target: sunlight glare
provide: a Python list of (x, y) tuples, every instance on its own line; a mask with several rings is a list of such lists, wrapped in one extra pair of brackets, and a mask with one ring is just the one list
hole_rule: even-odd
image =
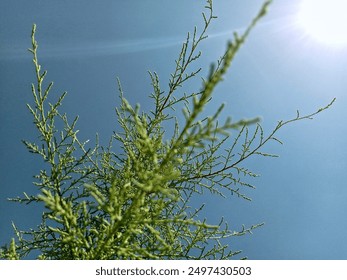
[(300, 9), (298, 16), (298, 22), (305, 31), (307, 35), (324, 44), (334, 47), (347, 47), (347, 0), (303, 0)]

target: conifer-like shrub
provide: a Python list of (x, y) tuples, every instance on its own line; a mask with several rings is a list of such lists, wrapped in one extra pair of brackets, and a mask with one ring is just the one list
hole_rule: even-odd
[[(108, 146), (101, 146), (98, 141), (91, 148), (87, 142), (79, 139), (76, 127), (77, 117), (71, 121), (68, 116), (60, 111), (66, 92), (60, 95), (57, 102), (50, 103), (50, 91), (54, 83), (44, 84), (47, 72), (42, 70), (38, 57), (38, 44), (35, 39), (36, 25), (32, 28), (32, 46), (29, 50), (32, 56), (37, 80), (31, 87), (33, 102), (27, 105), (38, 133), (38, 142), (23, 141), (27, 149), (44, 161), (46, 168), (37, 172), (35, 184), (38, 195), (25, 195), (10, 200), (25, 204), (36, 203), (45, 205), (41, 223), (37, 228), (24, 231), (14, 227), (15, 236), (10, 243), (0, 250), (0, 259), (20, 259), (34, 256), (40, 259), (76, 260), (139, 259), (229, 259), (241, 252), (231, 248), (228, 244), (232, 238), (245, 234), (262, 225), (241, 226), (239, 230), (233, 230), (222, 218), (218, 224), (210, 224), (202, 215), (202, 207), (192, 207), (191, 199), (204, 193), (228, 198), (232, 195), (250, 201), (244, 190), (253, 187), (246, 178), (257, 176), (244, 166), (248, 158), (257, 155), (268, 157), (274, 155), (263, 152), (263, 147), (270, 141), (282, 142), (274, 136), (278, 130), (289, 123), (310, 118), (329, 107), (332, 103), (314, 113), (302, 116), (298, 112), (294, 119), (278, 122), (271, 133), (265, 134), (258, 118), (249, 119), (218, 121), (223, 104), (210, 117), (202, 117), (203, 110), (210, 101), (216, 86), (222, 81), (236, 54), (257, 22), (265, 15), (271, 1), (266, 1), (243, 34), (235, 33), (233, 39), (227, 43), (226, 51), (217, 62), (211, 65), (208, 76), (204, 78), (201, 87), (194, 92), (179, 94), (178, 89), (183, 87), (188, 80), (199, 78), (200, 68), (188, 73), (188, 67), (201, 56), (198, 47), (207, 36), (207, 31), (212, 21), (216, 18), (213, 12), (212, 0), (208, 0), (203, 15), (204, 26), (199, 33), (196, 27), (187, 37), (178, 56), (166, 91), (161, 88), (157, 73), (149, 73), (153, 91), (150, 97), (154, 109), (148, 112), (141, 111), (139, 105), (133, 106), (126, 100), (119, 80), (120, 105), (116, 110), (116, 116), (122, 130), (112, 135)], [(179, 121), (177, 117), (178, 108), (182, 110), (185, 119)], [(174, 131), (166, 134), (165, 127), (174, 127)]]

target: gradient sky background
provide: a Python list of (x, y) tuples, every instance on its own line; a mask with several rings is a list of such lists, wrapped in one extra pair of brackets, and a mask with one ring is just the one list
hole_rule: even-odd
[[(237, 56), (224, 82), (218, 86), (208, 112), (215, 110), (223, 101), (227, 104), (222, 117), (229, 115), (235, 119), (261, 116), (265, 131), (269, 134), (279, 121), (295, 117), (297, 108), (303, 114), (313, 112), (327, 104), (336, 96), (337, 100), (331, 109), (320, 114), (310, 121), (301, 121), (283, 128), (277, 135), (284, 143), (283, 147), (275, 142), (263, 150), (279, 154), (279, 158), (254, 158), (244, 165), (262, 176), (251, 182), (258, 188), (246, 192), (254, 199), (251, 203), (232, 197), (228, 199), (201, 198), (207, 205), (204, 214), (212, 223), (223, 215), (231, 226), (239, 230), (242, 224), (249, 225), (265, 221), (265, 227), (255, 230), (253, 234), (231, 240), (231, 248), (244, 250), (242, 255), (252, 259), (347, 259), (347, 191), (346, 176), (347, 154), (346, 98), (347, 90), (347, 48), (334, 49), (310, 38), (296, 25), (299, 0), (276, 0), (272, 5), (269, 13), (255, 29)], [(34, 80), (34, 70), (29, 51), (32, 24), (36, 22), (40, 64), (49, 71), (46, 80), (55, 82), (51, 95), (57, 95), (66, 90), (68, 94), (62, 109), (72, 118), (79, 114), (78, 130), (80, 139), (94, 139), (96, 131), (105, 145), (116, 126), (115, 107), (119, 105), (116, 76), (120, 77), (125, 95), (132, 104), (140, 103), (143, 110), (152, 108), (147, 97), (152, 91), (147, 70), (156, 71), (161, 79), (162, 88), (167, 90), (169, 77), (187, 32), (202, 24), (201, 14), (206, 1), (164, 0), (92, 1), (88, 0), (54, 1), (2, 0), (0, 4), (0, 172), (0, 244), (7, 243), (12, 235), (11, 220), (21, 229), (35, 228), (40, 221), (41, 209), (33, 205), (26, 206), (8, 202), (6, 198), (28, 193), (36, 193), (32, 177), (41, 167), (41, 159), (28, 153), (20, 139), (35, 140), (37, 135), (25, 103), (32, 102), (30, 85)], [(227, 41), (234, 30), (242, 30), (256, 14), (263, 1), (257, 0), (217, 0), (213, 5), (217, 16), (208, 33), (210, 37), (201, 44), (202, 57), (196, 65), (203, 67), (202, 77), (207, 74), (209, 65), (222, 55)], [(198, 90), (202, 83), (198, 78), (184, 90)]]

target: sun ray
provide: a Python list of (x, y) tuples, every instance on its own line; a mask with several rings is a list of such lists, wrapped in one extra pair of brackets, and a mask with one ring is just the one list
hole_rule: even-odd
[(321, 43), (334, 47), (347, 47), (347, 18), (346, 14), (347, 10), (347, 0), (303, 0), (298, 13), (298, 22), (308, 36)]

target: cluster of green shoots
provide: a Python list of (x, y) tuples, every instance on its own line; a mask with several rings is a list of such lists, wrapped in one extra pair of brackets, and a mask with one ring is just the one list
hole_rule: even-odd
[[(204, 204), (196, 208), (191, 205), (191, 199), (206, 192), (224, 197), (231, 195), (250, 200), (243, 190), (255, 187), (243, 180), (256, 175), (242, 165), (248, 158), (255, 155), (276, 156), (262, 152), (263, 146), (270, 141), (281, 142), (274, 135), (282, 127), (291, 122), (311, 118), (331, 104), (310, 115), (302, 116), (298, 113), (296, 117), (287, 121), (280, 121), (271, 133), (266, 136), (258, 119), (232, 121), (228, 118), (222, 125), (217, 122), (224, 105), (218, 108), (213, 116), (201, 118), (202, 112), (211, 99), (216, 86), (222, 81), (236, 54), (255, 25), (265, 14), (271, 1), (266, 1), (243, 35), (235, 34), (233, 39), (227, 44), (226, 51), (217, 62), (211, 66), (209, 74), (203, 81), (201, 88), (195, 92), (178, 95), (177, 91), (189, 80), (197, 77), (201, 68), (188, 73), (188, 67), (202, 55), (197, 48), (207, 36), (207, 29), (216, 17), (213, 13), (212, 0), (208, 0), (203, 14), (204, 26), (199, 34), (196, 27), (184, 42), (178, 57), (166, 91), (162, 90), (157, 73), (150, 73), (153, 91), (149, 97), (153, 100), (154, 109), (149, 112), (140, 112), (139, 106), (132, 107), (125, 98), (118, 80), (121, 104), (116, 110), (118, 121), (122, 130), (112, 135), (108, 146), (100, 146), (98, 140), (92, 148), (78, 138), (76, 126), (77, 118), (72, 121), (59, 110), (65, 97), (65, 91), (54, 104), (49, 102), (53, 81), (44, 87), (44, 82), (47, 72), (41, 70), (37, 55), (38, 44), (35, 39), (36, 25), (32, 30), (32, 46), (29, 50), (33, 56), (37, 82), (32, 84), (33, 104), (27, 105), (39, 135), (39, 144), (23, 141), (29, 152), (37, 155), (44, 161), (46, 168), (38, 173), (34, 183), (38, 191), (38, 195), (24, 195), (11, 200), (26, 204), (37, 203), (45, 205), (41, 225), (26, 231), (18, 230), (14, 224), (15, 238), (0, 250), (0, 259), (21, 259), (36, 255), (38, 259), (83, 260), (91, 259), (104, 260), (112, 259), (125, 260), (154, 259), (229, 259), (241, 252), (237, 250), (232, 250), (225, 240), (248, 233), (263, 224), (243, 226), (238, 230), (231, 230), (222, 217), (218, 224), (211, 224), (201, 217)], [(178, 121), (171, 108), (181, 106), (184, 116), (183, 121)], [(175, 129), (169, 138), (164, 128), (171, 123)], [(115, 144), (121, 153), (114, 153)]]

